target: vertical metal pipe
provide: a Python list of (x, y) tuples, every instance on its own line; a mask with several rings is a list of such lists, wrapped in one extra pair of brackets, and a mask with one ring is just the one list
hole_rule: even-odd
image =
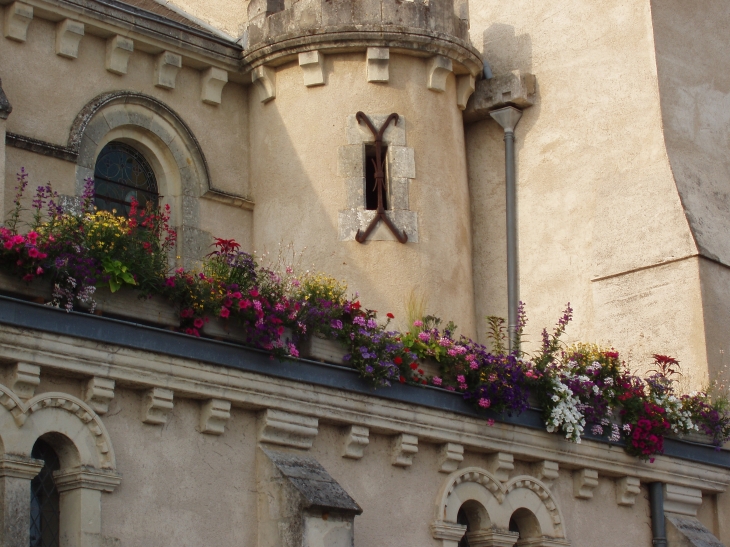
[(652, 532), (653, 540), (652, 542), (654, 547), (667, 547), (666, 528), (664, 510), (663, 483), (659, 482), (648, 483)]
[(517, 204), (516, 200), (515, 143), (514, 129), (522, 115), (522, 111), (513, 107), (506, 107), (490, 113), (491, 117), (497, 121), (504, 129), (505, 155), (506, 207), (507, 274), (508, 284), (508, 328), (510, 347), (511, 351), (516, 349), (516, 331), (518, 319), (519, 293), (519, 278), (517, 244)]

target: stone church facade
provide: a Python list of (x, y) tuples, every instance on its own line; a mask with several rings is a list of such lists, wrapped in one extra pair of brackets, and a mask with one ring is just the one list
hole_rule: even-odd
[[(724, 356), (730, 342), (728, 167), (730, 58), (720, 39), (730, 25), (730, 9), (720, 0), (690, 6), (676, 0), (550, 3), (449, 0), (169, 0), (0, 0), (0, 210), (10, 209), (16, 174), (23, 166), (39, 184), (50, 180), (69, 203), (80, 196), (104, 151), (114, 147), (143, 157), (180, 236), (177, 251), (182, 264), (195, 265), (216, 237), (234, 238), (247, 250), (272, 251), (289, 242), (320, 269), (349, 282), (373, 307), (405, 317), (405, 295), (415, 289), (428, 297), (430, 313), (455, 321), (467, 336), (482, 337), (487, 315), (508, 315), (508, 292), (527, 302), (532, 323), (549, 325), (567, 300), (577, 309), (571, 337), (615, 346), (638, 368), (658, 350), (680, 357), (689, 387), (726, 379)], [(0, 543), (9, 547), (32, 545), (30, 481), (46, 468), (35, 450), (45, 449), (59, 497), (59, 542), (64, 547), (208, 545), (276, 547), (413, 546), (556, 546), (717, 545), (730, 541), (730, 462), (726, 451), (675, 440), (653, 464), (632, 458), (620, 448), (594, 439), (572, 445), (542, 430), (539, 414), (527, 412), (487, 427), (483, 418), (451, 394), (405, 386), (373, 392), (347, 370), (291, 360), (273, 365), (267, 356), (219, 341), (193, 338), (142, 324), (56, 310), (4, 296), (0, 304)], [(378, 212), (367, 204), (368, 160), (376, 137), (358, 119), (358, 111), (384, 130), (387, 190), (385, 218), (359, 243)], [(505, 141), (515, 137), (516, 254), (506, 255)]]

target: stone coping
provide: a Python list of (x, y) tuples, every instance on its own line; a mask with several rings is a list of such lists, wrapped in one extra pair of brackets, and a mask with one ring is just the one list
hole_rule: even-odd
[[(544, 431), (540, 409), (532, 408), (513, 416), (477, 411), (457, 394), (438, 388), (396, 384), (389, 388), (373, 389), (361, 380), (355, 371), (349, 368), (300, 359), (281, 359), (272, 367), (271, 356), (266, 352), (226, 342), (203, 339), (145, 325), (77, 312), (71, 312), (0, 295), (0, 323), (18, 328), (39, 330), (50, 334), (67, 336), (167, 355), (279, 378), (312, 384), (445, 411), (480, 419), (492, 418), (499, 422)], [(730, 452), (709, 446), (676, 439), (666, 438), (664, 455), (730, 470)], [(587, 434), (583, 438), (619, 447), (623, 443), (611, 443), (604, 437)]]

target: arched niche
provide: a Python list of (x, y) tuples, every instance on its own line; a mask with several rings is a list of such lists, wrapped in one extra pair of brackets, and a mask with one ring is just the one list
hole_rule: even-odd
[(178, 238), (179, 246), (177, 254), (187, 259), (200, 259), (211, 239), (200, 231), (199, 198), (212, 191), (208, 165), (199, 143), (190, 129), (178, 114), (156, 98), (135, 92), (119, 91), (100, 95), (88, 103), (78, 114), (72, 126), (67, 145), (78, 154), (76, 164), (76, 194), (81, 195), (87, 178), (93, 178), (96, 161), (103, 147), (113, 141), (123, 142), (141, 153), (153, 169), (161, 198), (161, 204), (169, 204), (171, 208), (171, 224), (183, 237)]
[[(537, 479), (527, 476), (518, 476), (503, 485), (489, 472), (480, 468), (471, 467), (455, 471), (447, 478), (436, 499), (435, 519), (431, 526), (432, 536), (442, 541), (443, 547), (456, 547), (467, 530), (467, 526), (458, 523), (459, 510), (463, 508), (469, 523), (468, 539), (470, 547), (510, 547), (514, 545), (556, 547), (570, 544), (565, 538), (562, 515), (554, 498), (546, 486)], [(514, 518), (518, 531), (510, 531), (510, 521)], [(520, 538), (520, 531), (525, 536)]]

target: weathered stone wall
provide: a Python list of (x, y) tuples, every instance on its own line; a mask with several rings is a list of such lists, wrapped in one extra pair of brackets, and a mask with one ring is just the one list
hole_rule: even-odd
[(656, 59), (665, 144), (672, 171), (690, 227), (700, 254), (708, 259), (701, 262), (700, 274), (703, 291), (702, 303), (707, 333), (706, 337), (708, 365), (714, 376), (719, 376), (726, 385), (730, 379), (724, 355), (730, 351), (727, 334), (727, 310), (730, 306), (730, 294), (727, 289), (730, 278), (730, 242), (727, 236), (730, 225), (730, 191), (727, 182), (730, 177), (730, 160), (728, 156), (730, 137), (730, 79), (728, 72), (730, 61), (726, 51), (716, 38), (730, 22), (730, 10), (725, 2), (705, 2), (693, 9), (679, 2), (651, 2), (652, 22), (656, 47)]
[[(482, 52), (496, 76), (515, 70), (534, 73), (538, 84), (536, 105), (526, 110), (516, 129), (521, 299), (528, 303), (530, 341), (537, 342), (540, 327), (553, 324), (567, 301), (576, 311), (566, 340), (591, 340), (615, 347), (631, 358), (631, 367), (642, 368), (656, 351), (678, 356), (695, 387), (708, 380), (697, 263), (680, 261), (697, 253), (672, 174), (665, 147), (650, 6), (641, 0), (609, 6), (570, 1), (557, 8), (520, 1), (505, 3), (473, 2), (470, 6), (472, 43)], [(485, 332), (484, 315), (506, 313), (506, 282), (504, 240), (504, 175), (502, 131), (494, 121), (481, 121), (466, 127), (473, 230), (478, 332)]]

